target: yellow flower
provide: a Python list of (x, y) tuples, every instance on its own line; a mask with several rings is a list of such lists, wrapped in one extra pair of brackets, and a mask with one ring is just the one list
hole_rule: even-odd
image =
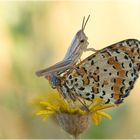
[(44, 120), (53, 115), (54, 115), (59, 123), (59, 124), (64, 130), (70, 134), (75, 138), (76, 138), (87, 129), (89, 125), (91, 120), (96, 125), (98, 125), (101, 121), (103, 117), (108, 119), (110, 120), (112, 119), (110, 115), (102, 111), (101, 110), (112, 107), (114, 107), (114, 105), (108, 104), (104, 104), (102, 103), (102, 99), (98, 98), (94, 99), (92, 103), (84, 101), (87, 106), (85, 106), (79, 102), (67, 101), (58, 93), (52, 93), (50, 94), (49, 94), (45, 97), (37, 99), (34, 102), (39, 108), (37, 112), (36, 113), (37, 116), (42, 116)]
[(92, 121), (97, 125), (99, 124), (103, 117), (108, 119), (111, 120), (112, 120), (111, 116), (107, 113), (100, 111), (107, 108), (114, 107), (114, 105), (108, 104), (101, 104), (102, 100), (98, 98), (93, 100), (92, 104), (89, 107), (88, 105), (88, 109), (82, 107), (77, 103), (72, 102), (74, 101), (69, 102), (64, 100), (64, 98), (58, 93), (50, 93), (52, 94), (48, 94), (48, 96), (44, 98), (40, 99), (38, 99), (34, 102), (38, 105), (39, 109), (36, 114), (36, 115), (41, 116), (45, 119), (52, 115), (63, 113), (73, 115), (79, 114), (81, 116), (87, 116), (87, 115), (91, 117)]

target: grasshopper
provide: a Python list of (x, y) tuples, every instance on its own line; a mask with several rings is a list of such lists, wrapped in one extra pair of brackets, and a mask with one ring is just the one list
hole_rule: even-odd
[(89, 44), (87, 40), (88, 40), (88, 37), (85, 35), (84, 30), (89, 19), (90, 15), (89, 15), (85, 22), (85, 17), (83, 18), (82, 27), (76, 34), (73, 39), (73, 40), (66, 53), (62, 61), (59, 62), (45, 69), (40, 70), (36, 72), (36, 75), (40, 77), (41, 76), (45, 76), (49, 81), (52, 87), (52, 88), (56, 88), (56, 87), (59, 83), (59, 78), (58, 76), (63, 73), (67, 70), (73, 68), (80, 58), (83, 52), (86, 51), (92, 51), (96, 52), (97, 51), (93, 48), (87, 48), (88, 44)]

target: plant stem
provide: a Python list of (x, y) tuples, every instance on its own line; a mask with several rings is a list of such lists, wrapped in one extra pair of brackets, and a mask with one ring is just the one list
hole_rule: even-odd
[(80, 135), (78, 134), (79, 135), (76, 134), (72, 136), (74, 137), (72, 138), (76, 139), (80, 139)]

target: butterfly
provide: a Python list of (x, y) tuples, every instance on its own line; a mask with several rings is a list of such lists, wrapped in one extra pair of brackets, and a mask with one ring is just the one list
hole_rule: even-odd
[(78, 97), (87, 100), (91, 101), (95, 99), (96, 98), (100, 98), (105, 102), (103, 103), (119, 104), (123, 102), (124, 98), (128, 96), (134, 85), (139, 76), (140, 66), (140, 41), (135, 39), (127, 39), (114, 44), (97, 51), (76, 65), (75, 68), (71, 69), (67, 72), (59, 77), (60, 82), (58, 86), (57, 85), (57, 90), (65, 97), (63, 98), (75, 100)]

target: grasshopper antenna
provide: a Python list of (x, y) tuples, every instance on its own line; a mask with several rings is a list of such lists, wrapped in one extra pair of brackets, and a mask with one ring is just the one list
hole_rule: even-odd
[(82, 30), (84, 30), (84, 28), (85, 16), (83, 18), (82, 26)]
[(88, 17), (85, 22), (85, 17), (84, 15), (82, 26), (82, 30), (84, 31), (86, 25), (90, 17), (90, 15), (88, 15)]

